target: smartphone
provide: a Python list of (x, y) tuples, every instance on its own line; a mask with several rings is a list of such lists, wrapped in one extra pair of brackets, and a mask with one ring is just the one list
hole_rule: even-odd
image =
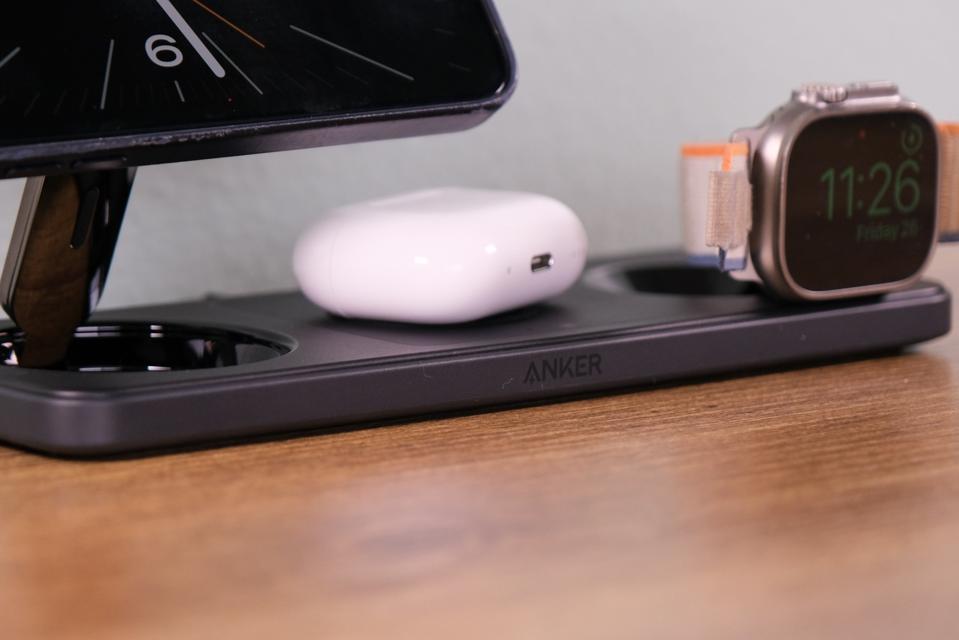
[(513, 55), (490, 0), (343, 0), (316, 2), (297, 0), (100, 0), (96, 2), (56, 2), (37, 0), (8, 7), (0, 24), (0, 178), (51, 175), (355, 142), (466, 129), (483, 121), (509, 98), (515, 79)]

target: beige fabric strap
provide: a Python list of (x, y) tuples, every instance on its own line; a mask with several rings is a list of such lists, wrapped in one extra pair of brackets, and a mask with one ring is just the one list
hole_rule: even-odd
[(959, 241), (959, 123), (944, 123), (939, 125), (941, 150), (940, 156), (941, 172), (939, 191), (939, 230), (940, 240), (951, 242)]
[(742, 143), (687, 144), (682, 148), (684, 240), (688, 257), (697, 263), (714, 265), (728, 271), (745, 269), (748, 263), (748, 239), (752, 224), (752, 195), (747, 168), (748, 145)]
[(710, 173), (707, 198), (706, 245), (728, 252), (746, 246), (752, 225), (752, 211), (751, 188), (746, 171), (715, 171)]

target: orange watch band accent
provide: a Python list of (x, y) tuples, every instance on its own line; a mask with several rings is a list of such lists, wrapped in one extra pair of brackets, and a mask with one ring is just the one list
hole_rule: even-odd
[(959, 123), (941, 123), (938, 125), (940, 136), (940, 163), (939, 208), (939, 231), (940, 239), (944, 241), (959, 241)]

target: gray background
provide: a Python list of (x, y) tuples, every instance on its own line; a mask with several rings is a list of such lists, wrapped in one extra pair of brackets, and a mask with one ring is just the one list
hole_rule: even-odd
[[(437, 184), (539, 191), (563, 199), (580, 214), (589, 232), (593, 256), (679, 244), (680, 230), (676, 216), (678, 145), (686, 139), (723, 139), (735, 127), (756, 123), (798, 83), (811, 80), (893, 79), (941, 119), (959, 118), (959, 89), (955, 67), (959, 2), (939, 0), (897, 2), (817, 0), (785, 4), (757, 0), (722, 2), (695, 0), (653, 3), (640, 0), (500, 0), (498, 5), (520, 62), (520, 85), (514, 100), (486, 125), (469, 132), (439, 137), (144, 168), (139, 175), (103, 306), (113, 306), (192, 298), (208, 292), (245, 293), (294, 287), (289, 258), (297, 234), (331, 206)], [(22, 183), (0, 180), (0, 243), (10, 234)]]

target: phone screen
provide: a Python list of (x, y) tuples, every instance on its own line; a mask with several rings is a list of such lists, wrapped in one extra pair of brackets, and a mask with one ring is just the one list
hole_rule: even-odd
[(137, 134), (168, 133), (239, 124), (245, 125), (477, 101), (495, 94), (509, 82), (510, 70), (495, 18), (485, 0), (328, 0), (324, 1), (282, 0), (100, 0), (96, 2), (55, 2), (36, 0), (7, 8), (0, 24), (0, 147)]

